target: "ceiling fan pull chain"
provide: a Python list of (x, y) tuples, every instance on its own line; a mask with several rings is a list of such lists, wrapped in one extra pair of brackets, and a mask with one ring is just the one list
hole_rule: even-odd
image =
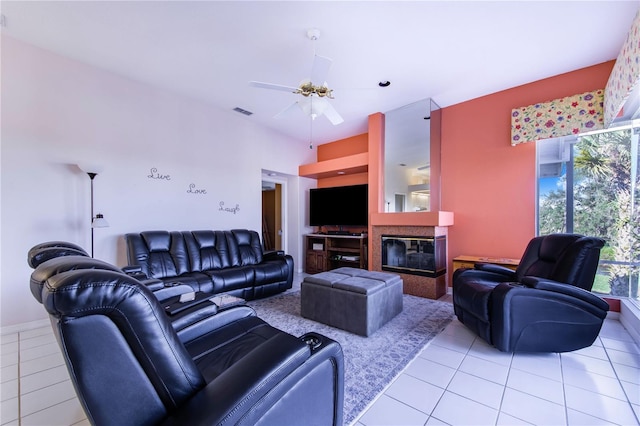
[[(313, 124), (313, 118), (311, 117), (309, 121), (309, 131), (310, 135), (309, 140), (309, 149), (313, 149), (312, 138), (313, 132), (312, 134)], [(309, 100), (312, 102), (312, 99)]]

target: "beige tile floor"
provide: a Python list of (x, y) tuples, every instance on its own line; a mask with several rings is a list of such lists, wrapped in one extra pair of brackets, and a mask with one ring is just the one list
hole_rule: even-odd
[(396, 379), (357, 420), (357, 426), (392, 425), (638, 425), (640, 416), (640, 350), (617, 320), (606, 320), (598, 339), (591, 347), (570, 353), (560, 354), (506, 354), (498, 351), (478, 338), (455, 319), (442, 333), (432, 340)]
[[(358, 426), (389, 425), (429, 425), (440, 424), (463, 425), (638, 425), (640, 416), (640, 350), (620, 322), (608, 318), (594, 346), (567, 354), (514, 355), (502, 353), (487, 345), (455, 320), (422, 351), (354, 423)], [(84, 425), (89, 424), (76, 397), (60, 352), (50, 326), (1, 336), (0, 425)]]

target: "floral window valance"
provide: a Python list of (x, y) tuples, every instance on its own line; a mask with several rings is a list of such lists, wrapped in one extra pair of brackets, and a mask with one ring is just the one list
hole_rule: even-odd
[(625, 102), (635, 86), (640, 85), (640, 9), (635, 17), (630, 31), (617, 59), (606, 86), (605, 109), (605, 122), (608, 127), (620, 112)]
[(543, 139), (559, 137), (580, 133), (592, 130), (602, 129), (604, 121), (603, 114), (604, 90), (600, 89), (568, 97), (557, 99), (551, 101), (513, 109), (511, 117), (511, 141), (512, 145)]

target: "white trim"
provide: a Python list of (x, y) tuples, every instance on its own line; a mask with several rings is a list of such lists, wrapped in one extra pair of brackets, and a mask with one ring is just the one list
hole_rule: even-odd
[(607, 311), (606, 319), (618, 321), (620, 321), (620, 313), (618, 312)]
[[(281, 224), (280, 224), (282, 233), (281, 236), (281, 248), (285, 253), (289, 253), (288, 246), (288, 214), (289, 216), (288, 207), (288, 179), (286, 175), (279, 173), (272, 175), (263, 169), (261, 181), (263, 182), (267, 182), (281, 185)], [(277, 229), (273, 232), (278, 233)]]
[(23, 323), (2, 327), (0, 329), (0, 335), (5, 335), (23, 332), (39, 328), (50, 326), (50, 321), (47, 319), (38, 320), (24, 323)]
[(620, 321), (621, 323), (629, 333), (636, 343), (640, 346), (640, 310), (636, 304), (631, 301), (627, 299), (621, 299), (620, 308)]

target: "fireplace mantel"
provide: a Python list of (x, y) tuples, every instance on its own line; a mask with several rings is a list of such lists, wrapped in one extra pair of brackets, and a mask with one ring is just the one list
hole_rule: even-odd
[(452, 226), (454, 223), (454, 216), (453, 212), (441, 211), (436, 211), (432, 212), (409, 212), (387, 213), (372, 213), (370, 219), (371, 226), (428, 226), (437, 227)]
[[(370, 241), (369, 264), (371, 269), (375, 271), (382, 271), (382, 235), (428, 237), (446, 237), (448, 233), (448, 227), (454, 225), (453, 212), (435, 211), (432, 212), (373, 213), (370, 217)], [(446, 293), (447, 274), (431, 277), (402, 273), (398, 273), (403, 279), (405, 293), (433, 299), (437, 299)], [(444, 264), (448, 265), (448, 253), (445, 247), (444, 252)]]

